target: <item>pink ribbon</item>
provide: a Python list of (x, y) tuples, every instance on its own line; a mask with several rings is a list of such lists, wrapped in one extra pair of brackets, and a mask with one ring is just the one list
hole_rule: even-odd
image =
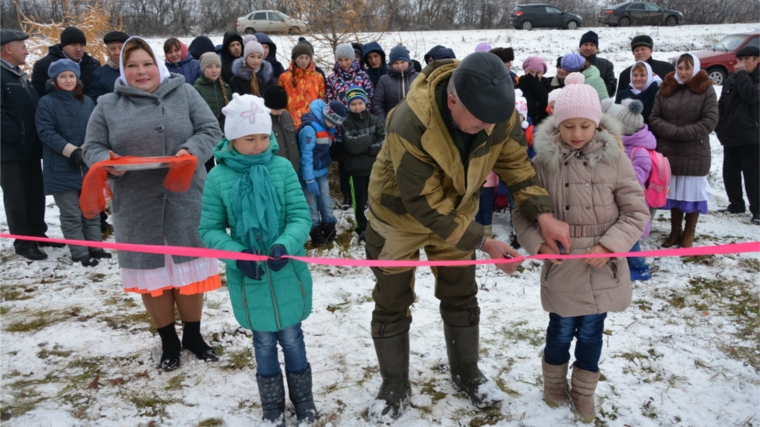
[[(602, 254), (585, 254), (565, 255), (543, 254), (508, 259), (452, 260), (421, 261), (415, 260), (374, 260), (296, 256), (284, 256), (289, 258), (312, 264), (349, 267), (381, 267), (390, 268), (436, 266), (458, 266), (481, 265), (510, 263), (528, 260), (602, 258), (625, 257), (667, 257), (700, 256), (760, 252), (760, 242), (745, 242), (739, 243), (674, 249)], [(267, 261), (268, 256), (213, 249), (173, 246), (102, 242), (23, 236), (0, 233), (0, 238), (27, 240), (74, 245), (98, 248), (166, 255), (257, 261)]]

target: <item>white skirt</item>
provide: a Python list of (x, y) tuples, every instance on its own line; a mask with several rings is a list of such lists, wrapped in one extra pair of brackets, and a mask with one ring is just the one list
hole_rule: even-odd
[[(170, 288), (180, 288), (206, 281), (210, 278), (219, 274), (217, 260), (210, 258), (199, 258), (180, 264), (174, 264), (172, 255), (165, 255), (165, 267), (145, 270), (122, 268), (121, 274), (124, 291), (143, 293), (150, 293), (156, 296), (161, 294), (160, 290)], [(210, 289), (202, 289), (205, 291)]]
[(682, 176), (672, 175), (670, 181), (670, 185), (667, 198), (674, 201), (699, 202), (707, 201), (712, 198), (713, 193), (706, 176)]

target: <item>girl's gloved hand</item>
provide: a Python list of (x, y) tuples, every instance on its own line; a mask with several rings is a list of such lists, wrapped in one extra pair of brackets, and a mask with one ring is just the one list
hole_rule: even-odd
[(287, 264), (288, 260), (287, 258), (282, 258), (282, 256), (288, 255), (286, 248), (282, 245), (276, 245), (271, 248), (270, 254), (270, 258), (267, 262), (268, 267), (273, 271), (277, 272), (283, 268)]
[[(264, 277), (264, 272), (259, 262), (253, 261), (237, 260), (236, 263), (237, 268), (246, 276), (254, 280), (260, 280)], [(243, 253), (254, 254), (251, 250), (244, 250)]]
[(321, 195), (320, 194), (319, 187), (315, 180), (311, 180), (306, 182), (307, 191), (317, 196)]

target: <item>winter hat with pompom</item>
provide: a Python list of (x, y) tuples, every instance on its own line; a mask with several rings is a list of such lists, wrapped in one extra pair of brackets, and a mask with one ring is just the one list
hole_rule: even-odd
[(253, 135), (265, 134), (269, 135), (272, 131), (272, 121), (269, 108), (266, 107), (264, 99), (253, 95), (240, 95), (237, 93), (233, 93), (233, 99), (221, 110), (225, 117), (225, 124), (224, 128), (226, 138), (231, 141), (238, 138)]
[(570, 73), (565, 80), (565, 86), (557, 98), (554, 109), (554, 116), (557, 124), (560, 124), (566, 120), (578, 118), (587, 119), (593, 122), (598, 126), (602, 115), (601, 107), (599, 97), (595, 89), (591, 86), (585, 84), (585, 79), (583, 75), (579, 73)]
[(523, 120), (521, 124), (521, 128), (525, 129), (529, 126), (528, 117), (528, 106), (527, 101), (520, 89), (515, 89), (515, 108), (519, 114), (523, 115)]
[(563, 89), (559, 88), (549, 92), (548, 97), (547, 104), (551, 104), (552, 102), (556, 102), (557, 99), (562, 90)]
[(348, 114), (348, 110), (346, 108), (344, 104), (337, 100), (333, 100), (326, 104), (322, 112), (325, 123), (333, 125), (335, 127), (341, 126), (345, 120)]
[(621, 102), (620, 108), (612, 109), (606, 113), (615, 118), (623, 124), (623, 134), (627, 136), (637, 133), (644, 125), (644, 119), (641, 113), (642, 113), (644, 107), (642, 101), (635, 99), (626, 99)]

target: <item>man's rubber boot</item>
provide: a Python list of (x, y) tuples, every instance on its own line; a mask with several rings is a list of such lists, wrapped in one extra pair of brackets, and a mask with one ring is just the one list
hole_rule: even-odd
[(368, 413), (371, 422), (388, 424), (402, 416), (406, 405), (409, 401), (411, 396), (411, 384), (409, 380), (409, 335), (408, 331), (402, 334), (387, 338), (377, 338), (373, 339), (379, 365), (381, 376), (383, 380), (379, 391), (374, 401), (370, 405)]

